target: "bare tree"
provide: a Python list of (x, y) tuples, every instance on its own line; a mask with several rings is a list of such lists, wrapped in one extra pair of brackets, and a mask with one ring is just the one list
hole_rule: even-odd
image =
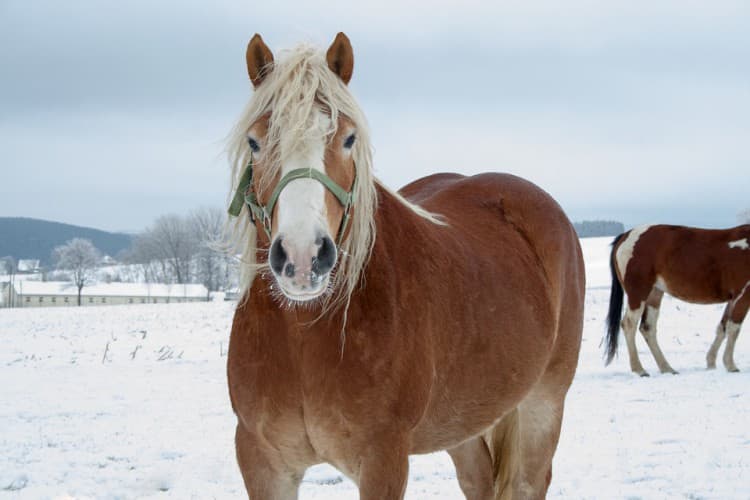
[(162, 260), (170, 269), (176, 282), (181, 284), (191, 282), (191, 262), (196, 253), (198, 246), (194, 238), (189, 224), (186, 218), (176, 215), (166, 215), (158, 218), (151, 229), (151, 236)]
[(189, 216), (168, 215), (160, 217), (148, 228), (134, 238), (132, 245), (123, 258), (136, 272), (137, 276), (124, 276), (126, 280), (143, 280), (147, 282), (182, 283), (201, 282), (209, 291), (226, 290), (236, 279), (237, 270), (234, 257), (227, 252), (222, 239), (224, 235), (225, 215), (224, 210), (213, 207), (205, 207), (192, 211)]
[(95, 276), (96, 269), (101, 259), (101, 254), (97, 248), (92, 244), (90, 240), (79, 238), (74, 238), (63, 245), (56, 247), (53, 252), (53, 259), (56, 263), (57, 269), (62, 269), (66, 270), (71, 274), (72, 280), (78, 291), (78, 305), (81, 306), (81, 291), (84, 286), (91, 283)]
[(218, 290), (224, 286), (224, 281), (226, 261), (225, 255), (221, 250), (221, 243), (225, 221), (224, 211), (214, 207), (205, 207), (194, 211), (190, 214), (189, 219), (194, 238), (198, 245), (195, 262), (196, 279), (207, 287), (208, 292)]
[(750, 208), (746, 208), (738, 213), (737, 218), (739, 224), (750, 224)]
[(171, 214), (158, 217), (153, 225), (135, 238), (128, 261), (139, 263), (142, 267), (147, 281), (175, 282), (180, 284), (191, 282), (192, 278), (191, 266), (197, 251), (198, 246), (187, 218)]
[(147, 230), (135, 237), (132, 244), (123, 259), (126, 262), (136, 267), (139, 271), (140, 276), (135, 276), (135, 281), (143, 281), (147, 283), (165, 283), (173, 281), (170, 277), (166, 261), (162, 258), (164, 253), (160, 251), (150, 230)]
[(14, 307), (13, 300), (13, 290), (14, 286), (15, 276), (17, 272), (17, 263), (12, 256), (7, 256), (0, 259), (0, 264), (2, 264), (0, 267), (4, 273), (8, 275), (8, 283), (7, 299), (6, 307)]

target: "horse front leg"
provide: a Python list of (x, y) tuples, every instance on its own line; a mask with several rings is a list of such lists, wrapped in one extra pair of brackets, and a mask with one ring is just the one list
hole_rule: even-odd
[(656, 331), (656, 327), (662, 300), (664, 292), (656, 288), (654, 288), (648, 297), (641, 320), (639, 328), (658, 366), (661, 373), (667, 373), (678, 374), (671, 366), (666, 359), (658, 344)]
[(242, 424), (238, 424), (235, 435), (236, 455), (248, 496), (249, 500), (296, 500), (298, 496), (298, 489), (304, 475), (304, 467), (297, 470), (286, 463), (279, 454), (277, 450), (270, 449), (253, 435), (245, 430)]
[(401, 500), (404, 496), (408, 477), (409, 465), (408, 458), (409, 448), (407, 438), (380, 440), (376, 443), (371, 442), (361, 459), (358, 485), (360, 494), (360, 500)]

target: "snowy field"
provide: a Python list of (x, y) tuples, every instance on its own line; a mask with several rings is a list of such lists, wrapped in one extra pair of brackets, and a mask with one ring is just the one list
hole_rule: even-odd
[[(245, 494), (234, 457), (233, 434), (235, 423), (228, 398), (225, 374), (226, 353), (233, 303), (206, 303), (198, 304), (146, 305), (59, 309), (0, 310), (0, 499), (166, 498), (183, 499), (242, 498)], [(589, 272), (583, 345), (577, 376), (569, 393), (561, 439), (554, 465), (549, 498), (750, 498), (750, 331), (740, 335), (735, 357), (742, 373), (729, 375), (721, 365), (716, 371), (705, 370), (705, 357), (723, 306), (693, 306), (665, 297), (659, 325), (659, 340), (669, 361), (680, 375), (660, 375), (641, 337), (638, 341), (643, 363), (653, 376), (641, 379), (630, 373), (623, 341), (620, 357), (608, 369), (603, 366), (600, 347), (609, 292), (608, 238), (582, 240)], [(443, 453), (412, 457), (407, 499), (462, 499), (449, 458)], [(307, 473), (299, 496), (304, 499), (357, 499), (356, 487), (329, 466), (317, 466)]]

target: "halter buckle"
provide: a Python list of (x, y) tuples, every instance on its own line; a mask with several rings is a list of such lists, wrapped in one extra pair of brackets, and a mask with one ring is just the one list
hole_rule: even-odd
[(263, 212), (263, 222), (262, 220), (263, 227), (270, 239), (271, 234), (272, 224), (271, 218), (264, 207)]
[(255, 219), (255, 214), (250, 201), (249, 202), (249, 197), (253, 189), (252, 184), (249, 184), (245, 190), (243, 194), (245, 200), (245, 204), (247, 207), (248, 214), (251, 222), (255, 223), (256, 217)]

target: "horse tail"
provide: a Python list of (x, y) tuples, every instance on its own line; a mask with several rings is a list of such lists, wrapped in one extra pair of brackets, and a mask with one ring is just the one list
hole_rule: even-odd
[(610, 267), (612, 280), (609, 307), (609, 309), (606, 321), (607, 325), (606, 342), (606, 365), (610, 364), (617, 352), (618, 346), (618, 338), (622, 313), (624, 295), (624, 291), (617, 274), (615, 255), (618, 243), (628, 232), (616, 236), (612, 243), (612, 250), (610, 256)]
[(518, 408), (514, 408), (501, 419), (488, 433), (485, 437), (493, 462), (495, 500), (511, 500), (513, 496), (513, 487), (520, 465), (520, 447), (519, 414)]

